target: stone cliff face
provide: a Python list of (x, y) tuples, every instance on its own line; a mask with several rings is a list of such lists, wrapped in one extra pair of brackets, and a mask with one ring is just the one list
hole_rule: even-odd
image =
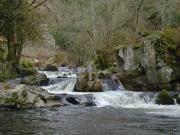
[(168, 66), (164, 61), (157, 56), (157, 53), (151, 40), (145, 39), (143, 39), (142, 44), (142, 46), (129, 46), (125, 47), (125, 46), (119, 48), (118, 51), (117, 58), (118, 56), (118, 65), (119, 77), (126, 89), (139, 91), (142, 90), (151, 90), (151, 91), (164, 89), (173, 90), (180, 90), (180, 66), (179, 68), (177, 64), (172, 67)]

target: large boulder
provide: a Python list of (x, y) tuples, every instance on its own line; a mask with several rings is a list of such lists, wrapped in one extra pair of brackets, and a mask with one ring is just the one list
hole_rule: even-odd
[(165, 90), (161, 91), (158, 95), (156, 100), (156, 104), (167, 105), (174, 105), (175, 103), (172, 96)]
[(41, 74), (40, 73), (33, 75), (24, 77), (21, 81), (21, 84), (31, 85), (35, 85), (42, 86), (47, 85), (49, 80), (45, 74)]
[(78, 79), (75, 87), (75, 91), (78, 92), (102, 92), (103, 90), (103, 88), (100, 80), (96, 74), (95, 72), (87, 72), (79, 74), (78, 75)]
[(45, 90), (39, 87), (34, 86), (18, 85), (15, 89), (7, 90), (0, 93), (0, 107), (11, 108), (27, 108), (42, 107), (57, 106), (61, 106), (60, 100), (59, 96), (56, 96), (49, 93)]
[(99, 79), (93, 80), (95, 81), (91, 81), (80, 79), (82, 80), (78, 80), (76, 85), (75, 90), (77, 92), (102, 92), (103, 90), (102, 84), (101, 83)]

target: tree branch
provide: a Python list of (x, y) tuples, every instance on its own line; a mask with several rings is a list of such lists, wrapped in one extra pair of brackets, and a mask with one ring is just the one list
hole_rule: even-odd
[(43, 4), (44, 7), (51, 13), (52, 13), (52, 14), (54, 17), (56, 22), (58, 23), (59, 22), (58, 18), (54, 12), (52, 12), (54, 11), (50, 9), (47, 5)]
[(136, 25), (138, 31), (139, 21), (139, 13), (142, 5), (144, 1), (145, 0), (141, 0), (138, 6), (136, 14)]
[(50, 0), (43, 0), (43, 1), (39, 3), (35, 6), (33, 7), (34, 9), (40, 7), (40, 6)]

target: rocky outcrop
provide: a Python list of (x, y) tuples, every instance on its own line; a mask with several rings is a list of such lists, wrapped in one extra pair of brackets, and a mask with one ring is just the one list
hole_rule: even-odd
[(4, 91), (0, 93), (0, 107), (9, 108), (27, 108), (42, 107), (59, 106), (61, 106), (60, 98), (57, 96), (53, 95), (49, 93), (45, 90), (39, 87), (34, 86), (18, 85), (15, 89), (9, 90)]
[(47, 85), (49, 80), (45, 74), (43, 74), (37, 73), (37, 74), (29, 76), (23, 77), (20, 83), (22, 84), (31, 85), (35, 85), (42, 86)]
[(18, 85), (17, 85), (15, 89), (8, 90), (4, 90), (1, 92), (0, 93), (0, 109), (23, 109), (28, 108), (45, 107), (64, 106), (78, 105), (83, 106), (96, 106), (96, 105), (93, 100), (93, 96), (91, 94), (85, 95), (68, 95), (64, 94), (60, 95), (56, 95), (48, 93), (47, 91), (41, 88), (36, 86)]
[(153, 43), (150, 39), (144, 38), (142, 41), (142, 45), (130, 46), (123, 46), (119, 47), (118, 52), (117, 50), (118, 66), (119, 78), (123, 84), (126, 88), (126, 89), (139, 91), (142, 90), (146, 91), (147, 90), (159, 90), (163, 89), (172, 90), (180, 90), (179, 83), (180, 85), (180, 69), (178, 66), (178, 64), (174, 64), (174, 66), (170, 66), (163, 61), (157, 54), (156, 50)]
[(102, 92), (103, 90), (102, 84), (101, 83), (99, 79), (96, 79), (91, 81), (84, 79), (79, 79), (76, 84), (75, 91), (78, 92)]
[(95, 66), (93, 62), (91, 61), (87, 63), (87, 70), (85, 72), (79, 73), (78, 74), (77, 82), (75, 87), (75, 91), (78, 92), (102, 92), (103, 90), (103, 89), (100, 79), (98, 77), (97, 73), (95, 71)]

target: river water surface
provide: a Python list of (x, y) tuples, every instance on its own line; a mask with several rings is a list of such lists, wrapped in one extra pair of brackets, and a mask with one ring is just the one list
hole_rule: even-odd
[(147, 113), (148, 111), (151, 112), (152, 109), (117, 108), (109, 107), (61, 107), (59, 108), (40, 109), (28, 110), (24, 110), (5, 112), (0, 112), (0, 134), (5, 135), (33, 135), (31, 134), (40, 135), (173, 135), (180, 135), (180, 117), (174, 117), (170, 116), (151, 113)]
[[(180, 106), (176, 104), (171, 106), (155, 105), (155, 98), (157, 97), (157, 93), (149, 92), (134, 92), (122, 90), (118, 91), (114, 91), (108, 90), (110, 83), (105, 82), (104, 86), (107, 86), (107, 90), (105, 92), (97, 93), (91, 93), (93, 97), (93, 100), (97, 107), (90, 107), (72, 106), (52, 108), (42, 108), (26, 110), (6, 111), (0, 111), (0, 135), (180, 135)], [(59, 94), (64, 93), (77, 95), (86, 94), (90, 93), (79, 93), (73, 92), (74, 87), (76, 82), (76, 75), (72, 74), (73, 78), (59, 79), (59, 73), (45, 72), (50, 79), (50, 84), (42, 88), (49, 90), (50, 93)]]

